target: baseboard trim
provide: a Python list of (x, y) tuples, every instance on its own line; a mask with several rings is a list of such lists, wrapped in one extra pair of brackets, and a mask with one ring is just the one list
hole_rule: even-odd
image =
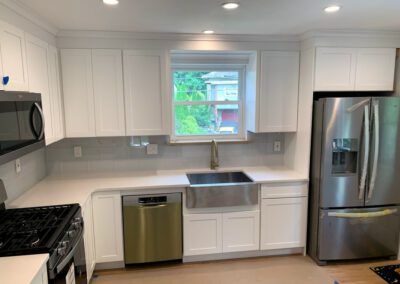
[(113, 269), (124, 268), (125, 266), (125, 265), (124, 261), (118, 261), (116, 262), (98, 263), (96, 263), (95, 268), (95, 270), (104, 270)]

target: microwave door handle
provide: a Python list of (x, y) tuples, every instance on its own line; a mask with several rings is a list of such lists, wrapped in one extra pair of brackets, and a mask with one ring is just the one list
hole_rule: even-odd
[(31, 110), (30, 109), (29, 120), (30, 128), (32, 132), (36, 139), (39, 139), (40, 135), (41, 134), (37, 132), (34, 124), (34, 111), (36, 107), (35, 104), (33, 104)]
[(364, 155), (363, 159), (362, 170), (359, 188), (359, 198), (360, 200), (364, 198), (365, 189), (368, 166), (369, 153), (370, 139), (370, 131), (369, 110), (369, 106), (365, 104), (364, 109)]
[(374, 110), (374, 135), (375, 141), (374, 139), (375, 144), (374, 151), (373, 163), (371, 177), (369, 185), (368, 198), (369, 199), (371, 199), (375, 187), (375, 183), (377, 174), (377, 168), (379, 156), (380, 142), (379, 134), (380, 136), (379, 121), (379, 102), (375, 101), (373, 106)]
[(42, 124), (42, 128), (39, 135), (38, 139), (40, 140), (43, 139), (44, 135), (45, 125), (45, 120), (42, 108), (41, 107), (36, 101), (34, 104), (34, 105), (38, 110), (41, 118)]

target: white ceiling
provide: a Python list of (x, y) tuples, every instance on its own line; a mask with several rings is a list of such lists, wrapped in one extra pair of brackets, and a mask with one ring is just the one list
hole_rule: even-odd
[[(144, 32), (193, 33), (198, 33), (206, 29), (212, 29), (218, 34), (246, 34), (281, 35), (300, 34), (310, 30), (332, 29), (375, 30), (400, 31), (400, 0), (238, 0), (240, 6), (237, 10), (229, 11), (222, 9), (220, 5), (225, 0), (120, 0), (120, 5), (111, 7), (103, 5), (101, 0), (17, 0), (60, 30), (88, 30)], [(327, 14), (323, 12), (323, 8), (332, 3), (342, 5), (342, 10), (335, 14)]]

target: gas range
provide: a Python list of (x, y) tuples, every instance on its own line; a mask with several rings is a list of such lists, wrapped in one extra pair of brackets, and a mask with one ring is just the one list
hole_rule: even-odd
[[(61, 283), (58, 278), (65, 278), (66, 274), (70, 271), (71, 266), (74, 266), (74, 273), (78, 276), (76, 283), (84, 283), (86, 275), (85, 258), (83, 236), (84, 225), (79, 204), (65, 204), (67, 205), (45, 206), (28, 208), (6, 209), (0, 209), (0, 256), (12, 256), (45, 253), (49, 253), (49, 258), (47, 265), (49, 283)], [(2, 183), (0, 179), (0, 191), (2, 187)]]

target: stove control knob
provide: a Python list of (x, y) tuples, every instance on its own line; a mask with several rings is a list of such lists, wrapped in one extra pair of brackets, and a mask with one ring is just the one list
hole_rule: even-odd
[(66, 253), (66, 247), (64, 246), (57, 248), (57, 254), (61, 256), (64, 256)]
[(76, 233), (76, 231), (74, 230), (70, 230), (66, 232), (68, 233), (67, 234), (69, 238), (71, 238), (75, 237)]

